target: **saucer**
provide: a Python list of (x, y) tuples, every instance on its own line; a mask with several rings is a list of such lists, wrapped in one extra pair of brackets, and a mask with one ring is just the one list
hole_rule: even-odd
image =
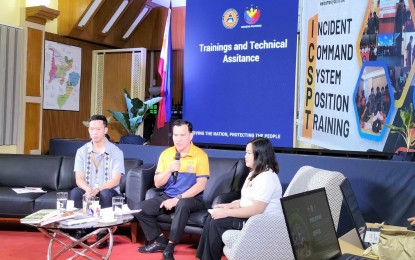
[(107, 218), (103, 218), (105, 219), (99, 219), (98, 222), (101, 223), (112, 223), (117, 221), (117, 219), (113, 218), (114, 219)]

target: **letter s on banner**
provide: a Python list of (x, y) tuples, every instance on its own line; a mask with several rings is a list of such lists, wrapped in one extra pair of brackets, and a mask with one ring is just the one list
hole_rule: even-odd
[(314, 15), (308, 22), (307, 55), (306, 64), (307, 68), (306, 73), (306, 84), (305, 82), (306, 89), (303, 94), (305, 95), (304, 102), (303, 120), (302, 135), (305, 138), (312, 139), (312, 119), (314, 115), (314, 107), (315, 79), (316, 63), (317, 41), (317, 37), (318, 15)]

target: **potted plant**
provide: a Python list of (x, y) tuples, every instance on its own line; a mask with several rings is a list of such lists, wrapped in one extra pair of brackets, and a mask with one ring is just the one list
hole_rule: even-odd
[(142, 144), (146, 141), (142, 137), (138, 135), (137, 131), (139, 126), (145, 119), (150, 113), (149, 109), (155, 104), (159, 102), (163, 98), (159, 97), (155, 97), (143, 102), (138, 98), (131, 98), (130, 95), (126, 89), (124, 89), (124, 93), (127, 110), (125, 113), (121, 112), (116, 112), (108, 109), (107, 111), (111, 113), (113, 117), (116, 121), (120, 122), (123, 127), (127, 130), (128, 134), (129, 135), (121, 137), (120, 143), (125, 143)]
[(404, 151), (399, 151), (394, 156), (393, 160), (402, 160), (411, 161), (415, 160), (413, 151), (411, 148), (415, 143), (415, 128), (414, 130), (415, 125), (413, 121), (413, 105), (411, 102), (409, 111), (405, 109), (400, 109), (400, 115), (402, 122), (402, 126), (396, 126), (389, 124), (384, 124), (389, 128), (391, 133), (397, 133), (402, 136), (406, 144)]

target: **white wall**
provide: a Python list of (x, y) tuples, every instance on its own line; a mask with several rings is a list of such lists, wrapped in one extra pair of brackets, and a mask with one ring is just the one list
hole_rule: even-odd
[[(13, 0), (0, 0), (0, 23), (3, 24), (18, 27), (22, 25), (22, 21), (25, 19), (24, 15), (24, 8), (27, 6), (33, 6), (40, 5), (46, 1), (32, 0), (21, 0), (17, 1)], [(57, 18), (53, 21), (47, 22), (45, 28), (46, 32), (57, 33)], [(48, 0), (45, 2), (49, 2), (46, 6), (53, 9), (58, 10), (58, 0)]]
[(0, 1), (0, 7), (1, 5), (0, 12), (0, 23), (3, 24), (18, 27), (20, 24), (20, 6), (21, 6), (19, 1), (1, 0)]

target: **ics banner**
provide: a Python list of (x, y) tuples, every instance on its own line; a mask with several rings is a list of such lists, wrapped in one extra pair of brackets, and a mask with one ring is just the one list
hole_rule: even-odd
[(362, 151), (372, 150), (390, 152), (406, 149), (404, 136), (390, 131), (392, 125), (402, 126), (401, 111), (409, 111), (413, 100), (413, 62), (415, 58), (414, 6), (413, 0), (366, 0), (362, 1), (346, 0), (304, 0), (301, 29), (299, 100), (299, 123), (298, 136), (299, 140), (326, 148), (339, 150)]
[(275, 147), (293, 147), (293, 131), (295, 88), (295, 78), (298, 8), (297, 0), (284, 2), (259, 0), (254, 1), (238, 0), (188, 0), (186, 10), (186, 29), (185, 36), (183, 117), (194, 124), (194, 141), (197, 143), (233, 145), (245, 145), (251, 138), (260, 136), (269, 138)]

